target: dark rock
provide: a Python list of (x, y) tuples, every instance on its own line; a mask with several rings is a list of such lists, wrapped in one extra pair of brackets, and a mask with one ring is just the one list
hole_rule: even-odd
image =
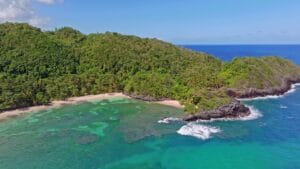
[(188, 121), (205, 120), (206, 120), (222, 118), (235, 118), (244, 117), (250, 115), (250, 109), (241, 103), (240, 101), (235, 100), (229, 104), (222, 106), (214, 110), (201, 112), (191, 115), (190, 115), (182, 120)]
[(251, 88), (243, 90), (239, 89), (228, 89), (227, 92), (228, 95), (235, 98), (249, 98), (262, 97), (270, 95), (281, 95), (285, 93), (291, 89), (292, 85), (292, 84), (299, 83), (300, 83), (300, 77), (292, 77), (288, 78), (285, 78), (282, 82), (282, 84), (278, 87), (269, 88), (265, 89), (259, 89)]
[[(243, 105), (240, 101), (234, 100), (232, 103), (222, 106), (214, 110), (201, 112), (191, 115), (190, 115), (183, 120), (187, 121), (206, 120), (222, 118), (235, 118), (244, 117), (250, 115), (250, 109)], [(281, 95), (285, 93), (291, 89), (293, 84), (298, 83), (300, 83), (300, 77), (292, 77), (288, 78), (285, 78), (280, 86), (266, 89), (259, 89), (251, 88), (243, 90), (239, 89), (228, 89), (227, 92), (228, 95), (235, 98), (249, 98), (262, 97), (270, 95)]]

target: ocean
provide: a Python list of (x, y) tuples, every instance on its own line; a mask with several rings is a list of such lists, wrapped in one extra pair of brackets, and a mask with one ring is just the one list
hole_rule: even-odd
[(202, 51), (208, 53), (226, 61), (231, 61), (233, 58), (238, 57), (249, 56), (253, 57), (270, 56), (279, 56), (293, 61), (298, 64), (300, 64), (300, 45), (181, 45), (184, 47), (193, 50), (198, 51)]
[[(0, 122), (0, 169), (203, 169), (300, 169), (300, 86), (296, 86), (293, 91), (281, 97), (271, 97), (262, 99), (242, 101), (254, 111), (250, 117), (237, 120), (205, 121), (187, 124), (172, 118), (164, 119), (168, 117), (179, 117), (183, 114), (181, 109), (129, 99), (117, 98), (66, 106), (59, 108), (51, 109), (25, 115), (6, 120)], [(219, 55), (222, 59), (229, 60), (236, 56), (252, 55), (259, 56), (263, 50), (263, 55), (277, 51), (277, 55), (285, 56), (298, 63), (297, 52), (293, 53), (294, 45), (289, 50), (285, 47), (274, 48), (259, 46), (260, 51), (253, 47), (226, 46), (222, 47), (218, 46), (213, 51), (213, 46), (192, 46), (192, 50), (202, 50), (214, 55)], [(300, 51), (300, 46), (297, 47), (296, 51)], [(282, 50), (286, 50), (286, 56)], [(266, 49), (271, 49), (268, 53)]]

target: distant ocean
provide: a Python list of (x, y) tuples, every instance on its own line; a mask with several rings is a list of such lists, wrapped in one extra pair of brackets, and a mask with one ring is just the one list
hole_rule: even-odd
[(183, 45), (183, 47), (196, 51), (200, 51), (208, 53), (226, 61), (229, 61), (236, 57), (249, 56), (261, 57), (262, 56), (278, 56), (286, 58), (293, 61), (298, 64), (300, 64), (300, 45)]
[[(128, 99), (112, 99), (74, 105), (70, 105), (55, 109), (51, 109), (18, 117), (0, 122), (0, 169), (300, 169), (300, 85), (294, 91), (282, 97), (273, 97), (260, 100), (244, 101), (253, 111), (251, 117), (233, 121), (220, 121), (200, 122), (187, 124), (171, 118), (165, 120), (165, 117), (175, 117), (182, 114), (182, 110), (171, 107)], [(215, 55), (225, 60), (230, 60), (236, 56), (247, 56), (276, 55), (289, 58), (299, 64), (300, 46), (244, 46), (186, 46), (191, 49), (202, 51)]]

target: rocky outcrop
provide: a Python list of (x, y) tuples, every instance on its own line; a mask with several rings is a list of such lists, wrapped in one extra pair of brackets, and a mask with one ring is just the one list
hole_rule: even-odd
[[(225, 105), (221, 106), (214, 110), (206, 111), (201, 112), (190, 115), (182, 119), (185, 121), (189, 121), (188, 122), (192, 121), (201, 120), (207, 120), (225, 118), (236, 118), (245, 117), (249, 115), (251, 113), (249, 108), (244, 105), (239, 101), (234, 99), (230, 104)], [(282, 95), (291, 89), (293, 84), (298, 83), (300, 83), (300, 78), (299, 76), (297, 77), (292, 77), (283, 79), (281, 84), (279, 87), (275, 87), (266, 89), (260, 89), (250, 88), (245, 90), (243, 89), (228, 89), (227, 92), (228, 95), (233, 98), (249, 98), (262, 97), (270, 95)], [(144, 101), (159, 101), (166, 100), (166, 98), (156, 98), (147, 96), (128, 94), (132, 98)]]
[(227, 92), (228, 95), (235, 98), (249, 98), (262, 97), (270, 95), (282, 95), (288, 91), (292, 88), (292, 84), (299, 83), (300, 83), (300, 77), (293, 77), (291, 78), (285, 78), (282, 82), (282, 83), (279, 87), (275, 87), (266, 89), (260, 89), (250, 88), (245, 90), (241, 89), (228, 89)]
[[(237, 100), (235, 100), (229, 104), (220, 107), (214, 110), (207, 111), (201, 112), (187, 116), (184, 120), (187, 121), (206, 120), (222, 118), (235, 118), (244, 117), (250, 115), (250, 109)], [(260, 89), (250, 88), (245, 90), (237, 89), (228, 89), (227, 92), (228, 95), (234, 98), (249, 98), (262, 97), (270, 95), (282, 95), (291, 89), (293, 84), (298, 83), (300, 83), (300, 77), (298, 76), (299, 77), (295, 77), (285, 78), (282, 82), (282, 83), (279, 87), (275, 87), (266, 89)]]
[(239, 101), (237, 100), (235, 100), (229, 104), (222, 106), (214, 110), (201, 112), (194, 114), (190, 115), (183, 119), (183, 120), (187, 121), (206, 120), (222, 118), (235, 118), (244, 117), (250, 115), (250, 109), (244, 105)]

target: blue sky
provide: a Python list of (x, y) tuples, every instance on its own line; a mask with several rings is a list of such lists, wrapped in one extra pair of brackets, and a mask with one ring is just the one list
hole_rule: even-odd
[(28, 1), (28, 5), (37, 17), (35, 21), (48, 21), (42, 23), (42, 27), (46, 29), (52, 29), (56, 27), (71, 26), (85, 33), (110, 31), (136, 35), (144, 37), (153, 37), (179, 44), (283, 44), (300, 43), (300, 0), (18, 0), (21, 1)]

